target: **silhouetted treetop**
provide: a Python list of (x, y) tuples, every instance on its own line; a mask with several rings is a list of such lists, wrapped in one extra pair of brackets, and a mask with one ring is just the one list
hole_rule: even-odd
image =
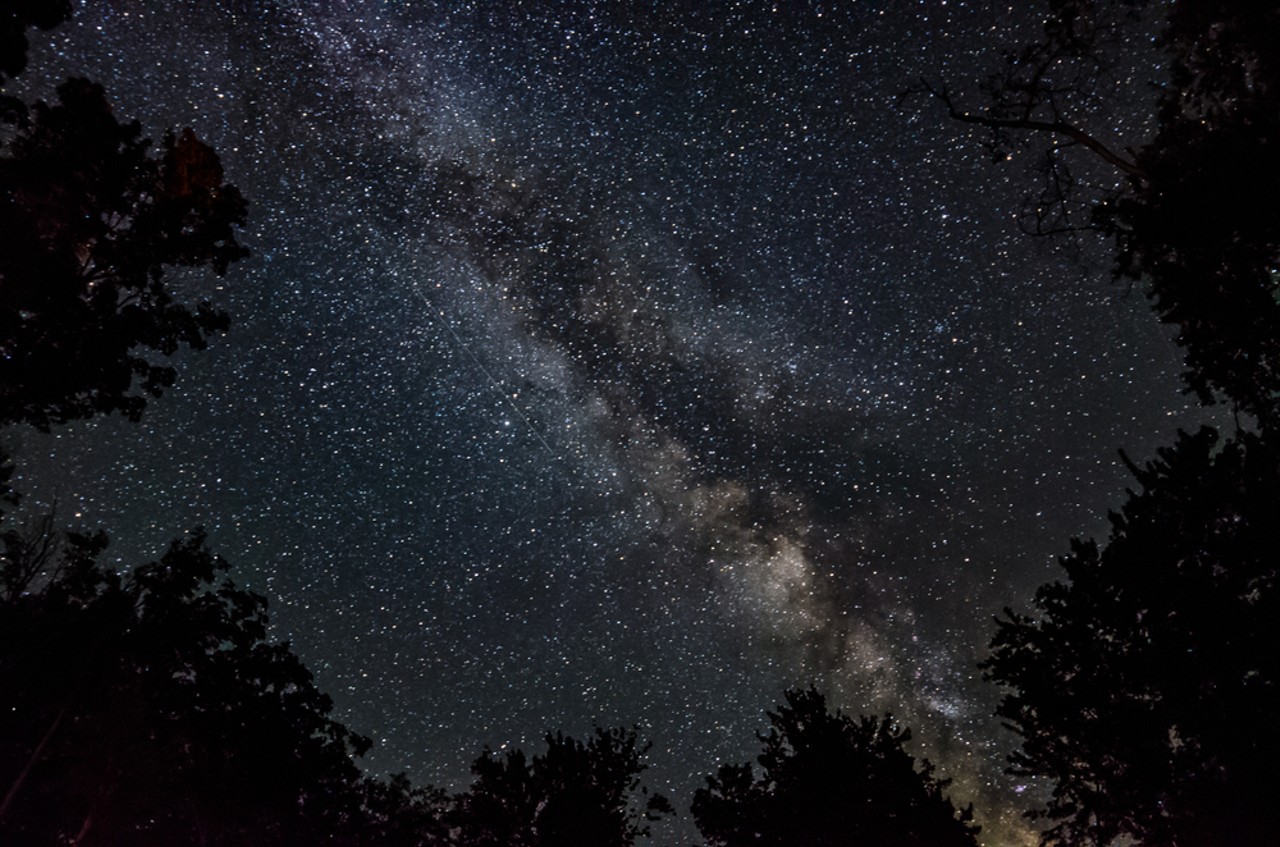
[(330, 718), (331, 703), (287, 644), (267, 641), (264, 599), (221, 578), (227, 564), (207, 550), (200, 532), (174, 542), (161, 559), (122, 575), (98, 563), (107, 537), (74, 535), (59, 540), (37, 577), (7, 568), (0, 605), (0, 706), (6, 718), (0, 745), (0, 842), (18, 844), (88, 843), (171, 844), (316, 843), (360, 818), (359, 772), (351, 760), (370, 744)]
[(70, 18), (73, 6), (69, 0), (7, 0), (4, 10), (0, 10), (0, 85), (4, 85), (5, 77), (15, 77), (26, 68), (29, 44), (26, 33), (27, 28), (50, 29)]
[[(288, 644), (267, 639), (266, 599), (225, 579), (226, 563), (207, 549), (202, 531), (178, 539), (158, 561), (125, 571), (102, 563), (106, 534), (60, 533), (50, 513), (23, 530), (4, 527), (0, 541), (0, 842), (7, 845), (340, 845), (344, 847), (419, 847), (447, 843), (444, 792), (412, 786), (402, 775), (384, 781), (364, 777), (353, 762), (370, 744), (331, 718), (332, 703)], [(173, 383), (174, 371), (154, 361), (184, 345), (199, 349), (228, 319), (199, 297), (181, 295), (193, 274), (173, 284), (164, 278), (171, 267), (209, 268), (219, 276), (247, 252), (237, 244), (234, 228), (244, 220), (245, 202), (224, 177), (218, 156), (189, 129), (168, 134), (154, 150), (138, 124), (117, 121), (101, 87), (80, 78), (60, 85), (54, 105), (0, 95), (0, 361), (0, 426), (22, 422), (42, 427), (117, 410), (136, 420), (148, 399)], [(51, 27), (70, 15), (71, 3), (15, 0), (0, 10), (0, 84), (25, 68), (29, 26)], [(0, 507), (16, 503), (7, 456), (0, 450)]]
[[(988, 130), (987, 146), (1000, 159), (1022, 139), (1033, 136), (1051, 138), (1037, 161), (1045, 184), (1027, 203), (1028, 222), (1035, 231), (1050, 233), (1094, 229), (1116, 240), (1116, 275), (1143, 282), (1161, 320), (1177, 327), (1177, 342), (1186, 350), (1186, 385), (1204, 402), (1220, 398), (1257, 417), (1263, 426), (1275, 425), (1280, 404), (1280, 205), (1280, 49), (1280, 6), (1246, 1), (1154, 3), (1146, 0), (1052, 0), (1041, 40), (1009, 53), (1004, 64), (982, 87), (981, 98), (959, 98), (939, 82), (924, 82), (920, 88), (941, 100), (953, 118)], [(1154, 43), (1167, 77), (1154, 86), (1151, 118), (1098, 125), (1099, 104), (1132, 71), (1125, 59)], [(1069, 154), (1073, 147), (1113, 172), (1083, 188)], [(1117, 127), (1127, 126), (1137, 137), (1114, 139)]]
[(471, 768), (476, 777), (470, 790), (456, 798), (451, 821), (456, 828), (455, 843), (461, 847), (631, 847), (637, 838), (649, 834), (649, 823), (675, 812), (668, 800), (642, 786), (639, 777), (645, 768), (642, 759), (649, 745), (641, 745), (635, 730), (599, 729), (585, 743), (559, 733), (546, 736), (547, 751), (530, 759), (520, 750), (509, 751), (500, 756), (487, 753), (476, 760)]
[(1048, 776), (1058, 783), (1051, 802), (1040, 814), (1054, 823), (1045, 840), (1052, 844), (1111, 843), (1126, 835), (1146, 845), (1272, 844), (1280, 826), (1275, 797), (1280, 788), (1274, 764), (1280, 745), (1277, 644), (1280, 640), (1276, 553), (1280, 546), (1280, 454), (1265, 438), (1246, 434), (1220, 445), (1216, 432), (1206, 428), (1161, 451), (1158, 460), (1134, 471), (1141, 486), (1111, 518), (1113, 529), (1106, 547), (1075, 540), (1071, 554), (1061, 560), (1067, 579), (1039, 589), (1033, 616), (1005, 612), (985, 667), (990, 678), (1009, 687), (998, 712), (1022, 738), (1022, 750), (1011, 758), (1018, 772)]
[(800, 844), (824, 847), (854, 845), (974, 847), (977, 828), (971, 824), (971, 810), (958, 811), (943, 793), (948, 782), (934, 778), (932, 765), (925, 761), (917, 768), (915, 759), (902, 748), (911, 735), (890, 717), (852, 719), (839, 711), (829, 713), (823, 694), (813, 689), (787, 691), (784, 704), (768, 714), (772, 726), (768, 735), (760, 736), (765, 748), (757, 759), (763, 771), (756, 777), (750, 764), (724, 764), (695, 795), (691, 812), (709, 847), (778, 847)]
[(20, 120), (0, 154), (0, 230), (6, 233), (6, 249), (0, 256), (0, 423), (26, 422), (43, 429), (59, 422), (117, 411), (137, 420), (149, 396), (157, 396), (174, 381), (175, 370), (155, 363), (153, 354), (170, 355), (184, 345), (201, 350), (210, 334), (226, 329), (228, 318), (205, 301), (183, 304), (163, 278), (167, 266), (209, 267), (219, 275), (247, 252), (235, 240), (234, 227), (244, 221), (246, 204), (235, 187), (225, 184), (218, 156), (189, 129), (167, 134), (154, 154), (138, 123), (117, 122), (100, 85), (74, 78), (59, 86), (57, 104), (36, 103)]
[(1130, 192), (1098, 208), (1097, 221), (1116, 236), (1120, 251), (1117, 269), (1124, 276), (1148, 281), (1153, 304), (1163, 320), (1178, 327), (1178, 341), (1186, 348), (1189, 386), (1205, 401), (1217, 393), (1274, 426), (1280, 394), (1280, 302), (1276, 299), (1280, 259), (1280, 73), (1280, 8), (1271, 3), (1172, 3), (1161, 43), (1170, 56), (1169, 83), (1160, 93), (1156, 136), (1136, 153), (1144, 177)]

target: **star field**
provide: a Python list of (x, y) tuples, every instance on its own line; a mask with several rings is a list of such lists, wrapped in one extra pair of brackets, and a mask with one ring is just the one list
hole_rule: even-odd
[[(121, 116), (136, 117), (154, 138), (168, 126), (193, 126), (252, 203), (243, 241), (254, 253), (222, 280), (174, 277), (231, 313), (233, 331), (202, 354), (180, 356), (178, 387), (150, 406), (141, 426), (108, 418), (15, 437), (29, 505), (110, 529), (121, 562), (152, 555), (184, 528), (203, 524), (239, 582), (269, 595), (277, 634), (292, 641), (351, 728), (376, 740), (366, 766), (457, 789), (483, 745), (536, 747), (543, 732), (637, 723), (654, 743), (646, 781), (681, 805), (720, 762), (749, 760), (768, 709), (788, 686), (815, 683), (849, 713), (890, 710), (914, 730), (913, 751), (934, 760), (959, 806), (974, 802), (987, 844), (1019, 843), (1033, 837), (1018, 818), (1021, 785), (1001, 771), (1015, 740), (990, 716), (998, 695), (977, 671), (1000, 607), (1025, 605), (1074, 535), (1098, 535), (1127, 480), (1116, 449), (1143, 458), (1200, 415), (1178, 391), (1179, 359), (1140, 295), (1110, 281), (1105, 245), (1069, 246), (1023, 236), (1014, 217), (1032, 179), (1020, 160), (993, 166), (970, 134), (924, 102), (899, 106), (895, 96), (924, 73), (970, 84), (1037, 25), (1023, 7), (976, 3), (734, 3), (694, 4), (292, 2), (122, 3), (82, 7), (68, 26), (35, 36), (28, 86), (46, 92), (68, 73), (102, 81)], [(1141, 131), (1137, 118), (1098, 113), (1118, 133)], [(664, 838), (691, 838), (688, 816)]]

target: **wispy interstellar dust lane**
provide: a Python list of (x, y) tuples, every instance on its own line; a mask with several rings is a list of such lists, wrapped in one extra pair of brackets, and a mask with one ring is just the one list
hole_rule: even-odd
[[(825, 349), (805, 323), (821, 324), (830, 291), (804, 294), (819, 304), (775, 306), (748, 275), (747, 258), (724, 260), (708, 274), (692, 246), (664, 218), (687, 219), (693, 211), (678, 207), (655, 214), (643, 188), (664, 177), (615, 165), (598, 185), (584, 175), (577, 140), (555, 144), (582, 127), (552, 128), (560, 114), (509, 116), (490, 68), (460, 67), (441, 54), (426, 54), (419, 36), (381, 31), (382, 42), (352, 47), (367, 31), (342, 34), (343, 20), (308, 25), (336, 77), (349, 81), (348, 97), (367, 103), (406, 173), (403, 202), (417, 212), (415, 267), (408, 280), (493, 392), (502, 396), (558, 468), (538, 481), (570, 523), (603, 510), (614, 536), (589, 559), (568, 566), (581, 571), (576, 589), (595, 599), (564, 604), (588, 620), (621, 603), (632, 620), (603, 636), (611, 640), (637, 629), (658, 644), (689, 644), (689, 620), (716, 636), (701, 649), (681, 647), (701, 664), (725, 664), (716, 649), (757, 668), (751, 689), (815, 682), (838, 691), (851, 708), (891, 709), (910, 718), (929, 711), (933, 727), (960, 736), (989, 703), (965, 691), (972, 651), (947, 644), (949, 633), (920, 625), (907, 574), (873, 554), (879, 533), (901, 531), (881, 501), (852, 494), (861, 482), (874, 494), (866, 457), (894, 450), (890, 438), (920, 406), (906, 363), (895, 377), (870, 351)], [(422, 69), (445, 65), (451, 86), (417, 81)], [(607, 161), (616, 142), (590, 132), (595, 158)], [(384, 57), (376, 73), (359, 62), (360, 51)], [(652, 656), (620, 667), (659, 667), (664, 658)], [(591, 690), (614, 674), (596, 669)], [(644, 130), (633, 126), (622, 134), (628, 141)], [(807, 279), (801, 285), (819, 288), (828, 281)], [(793, 298), (793, 281), (776, 281)], [(779, 231), (779, 249), (795, 249)], [(537, 122), (520, 138), (521, 122)], [(452, 322), (468, 325), (465, 340)]]

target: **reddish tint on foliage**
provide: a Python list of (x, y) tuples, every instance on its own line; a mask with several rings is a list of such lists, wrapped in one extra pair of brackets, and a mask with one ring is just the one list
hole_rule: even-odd
[(58, 87), (59, 103), (22, 107), (16, 131), (0, 153), (0, 231), (7, 233), (6, 248), (0, 255), (0, 424), (24, 422), (46, 430), (53, 424), (118, 411), (136, 421), (150, 397), (158, 396), (175, 380), (176, 370), (156, 362), (154, 354), (171, 355), (183, 346), (202, 350), (211, 334), (225, 330), (229, 319), (203, 298), (183, 298), (165, 279), (166, 268), (207, 267), (219, 275), (247, 252), (236, 241), (234, 228), (244, 221), (246, 205), (238, 190), (224, 183), (218, 156), (189, 129), (166, 135), (156, 156), (136, 123), (122, 124), (114, 116), (101, 86), (75, 78)]

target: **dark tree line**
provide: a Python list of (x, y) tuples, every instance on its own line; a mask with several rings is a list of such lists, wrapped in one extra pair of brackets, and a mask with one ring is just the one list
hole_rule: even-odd
[[(155, 152), (138, 122), (122, 123), (115, 119), (102, 86), (76, 77), (58, 86), (58, 103), (30, 103), (5, 95), (0, 120), (7, 125), (0, 165), (0, 229), (7, 241), (0, 263), (0, 424), (26, 423), (47, 431), (52, 424), (117, 411), (137, 421), (149, 397), (157, 397), (174, 382), (175, 369), (153, 361), (155, 352), (169, 357), (182, 346), (203, 350), (210, 335), (227, 329), (228, 317), (205, 301), (183, 304), (165, 280), (166, 267), (206, 267), (220, 275), (247, 253), (235, 240), (234, 228), (245, 221), (246, 204), (236, 187), (225, 183), (218, 156), (189, 129), (167, 133)], [(0, 20), (0, 72), (13, 76), (26, 66), (26, 25), (52, 26), (69, 15), (70, 3), (27, 0), (13, 4)]]
[(1076, 541), (1062, 563), (1067, 579), (1039, 589), (1034, 617), (1011, 613), (1000, 622), (987, 669), (991, 677), (1015, 687), (998, 711), (1023, 736), (1023, 749), (1012, 758), (1017, 770), (1054, 776), (1058, 786), (1047, 810), (1053, 840), (1111, 842), (1121, 835), (1139, 837), (1144, 845), (1265, 844), (1280, 831), (1280, 816), (1273, 799), (1277, 786), (1272, 763), (1280, 744), (1280, 694), (1276, 687), (1280, 616), (1276, 588), (1276, 555), (1280, 548), (1280, 454), (1272, 442), (1248, 433), (1225, 442), (1206, 428), (1160, 451), (1159, 459), (1133, 470), (1141, 487), (1111, 519), (1113, 528), (1107, 545)]
[[(457, 795), (415, 786), (402, 775), (383, 780), (363, 776), (355, 762), (371, 743), (331, 718), (332, 704), (288, 644), (267, 640), (266, 599), (236, 587), (225, 575), (227, 567), (197, 531), (175, 542), (161, 558), (123, 575), (100, 564), (106, 535), (6, 535), (0, 602), (0, 710), (7, 718), (0, 744), (0, 840), (18, 844), (374, 845), (391, 847), (628, 847), (649, 834), (650, 824), (676, 813), (670, 801), (641, 784), (647, 748), (634, 729), (597, 729), (585, 742), (558, 733), (545, 738), (545, 750), (530, 757), (520, 750), (481, 754), (472, 765), (472, 787)], [(749, 765), (722, 765), (693, 799), (693, 815), (708, 844), (717, 847), (795, 844), (976, 845), (970, 810), (957, 811), (927, 762), (918, 765), (903, 748), (910, 734), (891, 720), (829, 713), (823, 696), (812, 690), (788, 692), (763, 742), (758, 779)]]
[[(1012, 768), (1053, 781), (1043, 840), (1049, 844), (1265, 845), (1277, 831), (1276, 559), (1279, 539), (1280, 244), (1280, 7), (1202, 0), (1050, 0), (1042, 39), (1011, 54), (970, 105), (936, 81), (921, 84), (955, 119), (982, 128), (996, 153), (1029, 138), (1049, 138), (1028, 212), (1035, 232), (1095, 231), (1114, 242), (1117, 277), (1139, 281), (1186, 353), (1186, 386), (1202, 400), (1228, 403), (1243, 417), (1235, 432), (1186, 434), (1144, 466), (1129, 461), (1138, 485), (1115, 514), (1107, 543), (1074, 541), (1061, 580), (1041, 588), (1029, 613), (1008, 612), (999, 621), (985, 673), (1007, 690), (998, 712), (1022, 740)], [(631, 845), (675, 808), (641, 783), (647, 747), (633, 729), (598, 729), (585, 740), (549, 734), (543, 753), (485, 753), (474, 762), (472, 787), (458, 794), (363, 775), (356, 762), (370, 742), (332, 719), (332, 705), (288, 644), (267, 639), (266, 599), (236, 587), (198, 530), (181, 537), (157, 560), (120, 573), (102, 563), (105, 533), (62, 532), (48, 515), (24, 530), (5, 525), (0, 538), (0, 843), (39, 844)], [(100, 86), (75, 78), (58, 88), (58, 103), (29, 103), (0, 92), (0, 330), (0, 425), (51, 426), (113, 412), (136, 420), (175, 378), (155, 357), (202, 347), (229, 322), (211, 303), (182, 301), (165, 274), (177, 266), (222, 274), (245, 253), (234, 236), (247, 208), (212, 151), (189, 130), (166, 134), (154, 150), (138, 124), (117, 121)], [(903, 747), (910, 736), (891, 719), (830, 713), (820, 693), (796, 689), (772, 713), (757, 764), (722, 764), (693, 799), (692, 814), (708, 845), (974, 844), (970, 810), (956, 810), (927, 762), (917, 763)], [(1154, 93), (1149, 135), (1125, 147), (1107, 140), (1087, 119), (1121, 50), (1154, 25), (1167, 71)], [(70, 15), (70, 3), (23, 0), (0, 12), (0, 84), (25, 70), (29, 29), (52, 27)], [(1074, 150), (1114, 173), (1093, 193), (1075, 177)], [(8, 462), (0, 463), (0, 509), (17, 502)]]
[[(1028, 197), (1030, 229), (1043, 234), (1093, 231), (1113, 241), (1116, 277), (1142, 285), (1159, 320), (1172, 325), (1185, 355), (1185, 387), (1203, 402), (1224, 402), (1237, 411), (1237, 432), (1225, 436), (1209, 428), (1186, 435), (1141, 467), (1125, 459), (1140, 486), (1113, 515), (1106, 545), (1076, 540), (1062, 563), (1064, 578), (1038, 590), (1031, 615), (1008, 611), (999, 623), (985, 673), (1008, 690), (998, 711), (1023, 742), (1010, 761), (1015, 772), (1049, 777), (1056, 787), (1048, 806), (1031, 812), (1048, 823), (1043, 840), (1048, 844), (1269, 845), (1277, 838), (1277, 684), (1277, 521), (1280, 510), (1280, 449), (1276, 435), (1280, 398), (1280, 54), (1280, 7), (1273, 3), (1134, 0), (1049, 0), (1042, 39), (1011, 52), (975, 97), (957, 97), (940, 81), (925, 81), (918, 89), (940, 100), (952, 118), (982, 128), (998, 161), (1013, 147), (1039, 147), (1041, 186)], [(1129, 51), (1142, 48), (1152, 32), (1164, 69), (1153, 90), (1147, 135), (1123, 147), (1108, 139), (1115, 127), (1091, 125), (1090, 118)], [(1111, 173), (1091, 189), (1077, 173)]]
[[(457, 796), (414, 786), (402, 775), (383, 780), (363, 776), (356, 762), (371, 743), (331, 718), (332, 703), (288, 644), (268, 640), (264, 598), (238, 588), (225, 577), (226, 563), (210, 552), (198, 531), (176, 541), (160, 559), (121, 576), (98, 562), (107, 537), (69, 534), (59, 540), (6, 537), (5, 574), (0, 610), (0, 711), (6, 718), (0, 741), (0, 842), (18, 844), (397, 845), (572, 847), (586, 845), (626, 847), (647, 832), (647, 824), (673, 811), (668, 801), (640, 786), (645, 748), (633, 729), (599, 730), (585, 743), (560, 735), (548, 736), (546, 752), (528, 759), (518, 750), (499, 757), (486, 753), (475, 760), (473, 787)], [(24, 564), (38, 558), (39, 588)]]
[[(269, 640), (266, 598), (237, 587), (199, 529), (180, 537), (155, 561), (121, 572), (102, 563), (108, 535), (60, 530), (52, 513), (24, 529), (5, 526), (0, 536), (0, 842), (27, 845), (447, 845), (451, 847), (630, 847), (675, 807), (641, 783), (648, 747), (633, 729), (597, 729), (584, 742), (556, 732), (540, 754), (484, 752), (472, 765), (473, 785), (457, 795), (413, 785), (403, 774), (379, 780), (363, 775), (356, 762), (372, 743), (332, 718), (332, 704), (288, 643)], [(100, 85), (74, 78), (59, 86), (55, 105), (2, 95), (5, 130), (0, 149), (0, 229), (9, 237), (0, 256), (0, 426), (28, 425), (45, 430), (71, 420), (116, 413), (138, 421), (148, 402), (172, 384), (176, 372), (153, 359), (185, 346), (199, 350), (230, 322), (208, 302), (182, 303), (165, 273), (182, 265), (223, 275), (246, 251), (235, 241), (247, 204), (225, 179), (217, 155), (189, 129), (167, 134), (154, 152), (137, 122), (118, 122)], [(726, 774), (749, 777), (750, 767), (724, 767), (695, 802), (699, 823), (715, 845), (757, 845), (803, 822), (817, 843), (925, 844), (944, 831), (947, 843), (972, 844), (974, 828), (942, 795), (943, 784), (901, 748), (908, 735), (891, 721), (830, 715), (817, 692), (789, 692), (760, 758), (766, 772), (747, 797), (734, 794)], [(50, 28), (70, 16), (70, 3), (27, 0), (0, 12), (0, 82), (25, 70), (28, 27)], [(0, 499), (11, 508), (17, 501), (10, 464), (0, 462)], [(723, 821), (745, 811), (749, 802), (751, 826), (725, 830)], [(819, 782), (824, 794), (800, 798)]]
[(768, 715), (772, 729), (762, 737), (763, 751), (757, 760), (762, 769), (758, 776), (750, 764), (724, 764), (694, 796), (691, 811), (708, 847), (778, 847), (801, 844), (813, 847), (866, 844), (899, 847), (974, 847), (978, 828), (971, 823), (972, 808), (958, 811), (943, 792), (948, 782), (934, 778), (930, 762), (917, 763), (903, 746), (911, 734), (888, 716), (854, 719), (839, 711), (829, 712), (823, 695), (812, 689), (787, 691), (786, 702)]
[[(941, 81), (925, 80), (915, 90), (940, 100), (953, 119), (981, 128), (985, 146), (999, 162), (1012, 150), (1033, 147), (1042, 186), (1029, 194), (1024, 211), (1030, 230), (1046, 235), (1093, 230), (1116, 245), (1115, 275), (1142, 284), (1161, 320), (1175, 327), (1177, 342), (1185, 351), (1187, 387), (1203, 401), (1223, 400), (1269, 427), (1276, 421), (1280, 367), (1280, 303), (1275, 295), (1277, 257), (1280, 253), (1280, 214), (1274, 200), (1280, 190), (1280, 72), (1280, 9), (1271, 3), (1143, 0), (1048, 0), (1042, 39), (1007, 53), (1001, 65), (970, 98), (957, 96)], [(1143, 50), (1153, 31), (1165, 77), (1152, 80), (1151, 122), (1132, 115), (1128, 125), (1155, 130), (1122, 146), (1113, 126), (1090, 124), (1115, 76), (1129, 73), (1125, 58)]]
[[(559, 733), (546, 736), (544, 753), (484, 753), (472, 764), (473, 785), (457, 795), (414, 786), (405, 776), (365, 777), (355, 762), (371, 743), (331, 718), (332, 704), (288, 644), (267, 640), (266, 599), (238, 588), (224, 576), (228, 565), (208, 550), (198, 531), (174, 542), (161, 558), (121, 576), (98, 561), (108, 542), (105, 534), (50, 536), (48, 523), (35, 536), (6, 535), (0, 603), (0, 711), (7, 719), (0, 740), (0, 842), (29, 845), (318, 844), (389, 847), (626, 847), (649, 834), (650, 824), (676, 813), (670, 801), (641, 784), (647, 748), (634, 729), (598, 729), (584, 742)], [(975, 845), (969, 811), (956, 811), (926, 762), (919, 768), (902, 746), (910, 735), (890, 720), (830, 714), (822, 696), (811, 690), (788, 692), (759, 758), (764, 773), (754, 781), (750, 765), (725, 765), (694, 798), (693, 815), (710, 846), (801, 844)]]
[[(266, 640), (265, 600), (220, 578), (227, 565), (208, 551), (199, 532), (175, 542), (162, 558), (120, 577), (97, 562), (107, 537), (70, 535), (43, 561), (44, 583), (36, 592), (24, 578), (5, 583), (0, 628), (0, 700), (8, 721), (0, 757), (5, 789), (0, 829), (12, 843), (55, 843), (68, 837), (75, 844), (310, 843), (351, 816), (359, 775), (352, 760), (370, 744), (329, 718), (331, 703), (287, 645)], [(21, 562), (26, 549), (15, 550), (10, 536), (5, 564)], [(7, 575), (30, 573), (9, 567)]]

